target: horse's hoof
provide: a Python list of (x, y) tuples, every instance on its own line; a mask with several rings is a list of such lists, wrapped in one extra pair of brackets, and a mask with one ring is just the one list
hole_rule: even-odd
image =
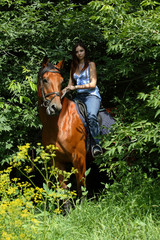
[(69, 214), (72, 206), (70, 200), (68, 200), (64, 203), (63, 208), (64, 206), (64, 215), (68, 214), (68, 212)]

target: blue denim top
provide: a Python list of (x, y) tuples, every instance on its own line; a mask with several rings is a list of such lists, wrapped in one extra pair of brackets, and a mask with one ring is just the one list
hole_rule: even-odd
[[(81, 75), (77, 75), (75, 72), (73, 76), (76, 82), (76, 85), (82, 85), (90, 83), (90, 76), (89, 65), (84, 71), (79, 74)], [(99, 88), (96, 86), (95, 88), (87, 89), (77, 89), (77, 93), (86, 93), (97, 96), (97, 97), (101, 99), (100, 93), (99, 92)]]

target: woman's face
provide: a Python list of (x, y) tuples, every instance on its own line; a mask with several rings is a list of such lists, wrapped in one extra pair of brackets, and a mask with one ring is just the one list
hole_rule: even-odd
[(83, 47), (79, 46), (77, 46), (76, 49), (76, 55), (77, 57), (80, 61), (84, 59), (85, 55), (85, 49)]

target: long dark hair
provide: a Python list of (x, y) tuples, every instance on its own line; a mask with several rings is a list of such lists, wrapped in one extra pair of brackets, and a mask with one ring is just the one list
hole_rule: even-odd
[(71, 77), (73, 82), (74, 80), (73, 75), (75, 72), (79, 64), (79, 60), (76, 55), (76, 48), (79, 46), (83, 48), (84, 48), (85, 52), (84, 65), (82, 71), (83, 71), (89, 66), (89, 62), (88, 57), (87, 49), (83, 42), (79, 42), (73, 47), (72, 52), (72, 57), (71, 72)]

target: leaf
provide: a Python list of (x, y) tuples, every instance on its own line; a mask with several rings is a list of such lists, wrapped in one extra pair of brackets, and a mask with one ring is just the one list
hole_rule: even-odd
[(123, 146), (118, 146), (117, 149), (119, 154), (120, 154), (123, 148)]
[(30, 100), (31, 99), (25, 96), (22, 98), (24, 99), (26, 103), (31, 103), (32, 105), (32, 101)]
[(45, 191), (46, 193), (48, 189), (48, 187), (44, 182), (43, 184), (43, 188)]
[(23, 96), (19, 96), (19, 100), (22, 105), (23, 102)]
[(160, 113), (160, 109), (156, 112), (155, 117), (156, 118)]
[(111, 153), (113, 156), (116, 150), (116, 147), (112, 147), (111, 149)]
[(72, 184), (70, 183), (66, 185), (68, 186), (66, 187), (71, 188)]
[(91, 170), (91, 169), (90, 167), (87, 171), (86, 169), (85, 176), (86, 178), (89, 174)]

